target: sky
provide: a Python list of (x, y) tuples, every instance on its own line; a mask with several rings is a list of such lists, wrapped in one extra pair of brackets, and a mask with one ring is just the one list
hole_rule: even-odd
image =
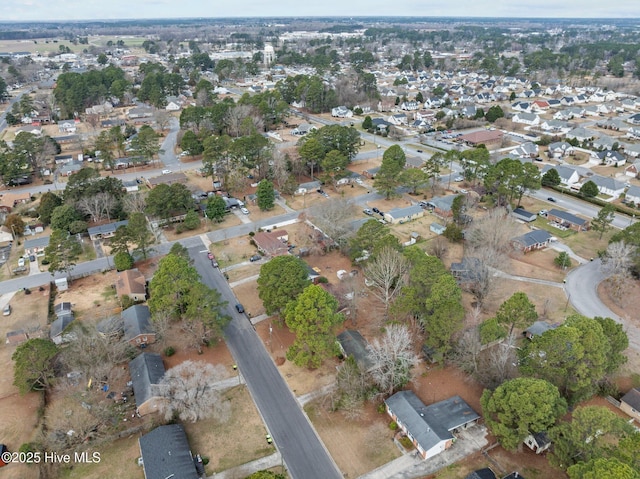
[(509, 17), (524, 18), (528, 17), (563, 18), (640, 18), (640, 0), (450, 0), (405, 0), (400, 2), (387, 0), (318, 0), (314, 1), (286, 0), (0, 0), (0, 21), (92, 20), (103, 19), (216, 17), (327, 16), (343, 17), (350, 16), (388, 16)]

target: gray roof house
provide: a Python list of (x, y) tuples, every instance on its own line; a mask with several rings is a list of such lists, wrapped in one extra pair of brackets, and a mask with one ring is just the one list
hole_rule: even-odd
[(589, 180), (596, 184), (600, 193), (608, 195), (617, 198), (623, 193), (625, 188), (625, 184), (610, 177), (606, 177), (597, 175), (594, 175), (589, 178)]
[(589, 220), (584, 219), (572, 214), (565, 211), (560, 210), (556, 209), (550, 209), (547, 214), (547, 219), (560, 225), (572, 230), (579, 231), (585, 231), (589, 229), (590, 225)]
[(627, 190), (625, 194), (625, 202), (629, 203), (633, 203), (637, 205), (640, 204), (640, 187), (633, 185), (627, 189)]
[(74, 319), (74, 314), (70, 311), (64, 312), (58, 315), (57, 319), (51, 323), (50, 328), (50, 333), (49, 335), (51, 339), (55, 344), (59, 345), (65, 342), (68, 342), (73, 339), (73, 334), (64, 334), (64, 332), (70, 324)]
[(419, 454), (425, 459), (431, 458), (447, 449), (452, 445), (455, 438), (454, 434), (475, 424), (480, 417), (460, 396), (454, 396), (448, 399), (427, 406), (411, 391), (401, 391), (385, 400), (387, 412), (404, 432), (411, 438)]
[(551, 330), (556, 329), (557, 325), (551, 325), (543, 321), (535, 321), (534, 323), (523, 331), (523, 335), (530, 340), (537, 336), (540, 336), (547, 331)]
[(353, 330), (346, 330), (337, 335), (338, 344), (342, 352), (345, 357), (352, 356), (359, 366), (366, 371), (370, 370), (374, 366), (373, 362), (370, 358), (367, 349), (368, 344), (359, 331)]
[(640, 388), (632, 389), (623, 396), (620, 401), (620, 409), (636, 420), (640, 422)]
[(530, 231), (522, 235), (512, 239), (512, 243), (516, 249), (518, 249), (525, 253), (538, 249), (546, 248), (553, 237), (548, 231), (539, 229)]
[(562, 185), (570, 186), (575, 183), (579, 181), (580, 176), (576, 170), (570, 167), (565, 166), (561, 165), (553, 166), (549, 165), (545, 165), (540, 173), (543, 175), (551, 169), (555, 169), (558, 173), (560, 177)]
[(165, 368), (160, 355), (156, 353), (148, 353), (144, 352), (129, 362), (129, 370), (137, 408), (139, 414), (144, 415), (157, 411), (160, 399), (158, 392), (158, 385), (164, 376), (165, 372)]
[(48, 246), (50, 237), (48, 236), (44, 236), (38, 238), (28, 239), (24, 241), (25, 254), (34, 254), (43, 253), (45, 248)]
[(128, 225), (128, 220), (124, 220), (122, 221), (114, 222), (89, 228), (88, 229), (88, 233), (92, 241), (104, 238), (108, 238), (114, 236), (118, 228)]
[(139, 444), (143, 465), (145, 479), (165, 479), (169, 478), (182, 479), (199, 479), (194, 460), (190, 450), (186, 434), (183, 426), (179, 424), (169, 424), (171, 425), (160, 426), (139, 438)]
[(393, 224), (399, 223), (401, 224), (424, 216), (424, 211), (422, 207), (418, 205), (414, 205), (407, 207), (401, 208), (397, 208), (393, 209), (385, 214), (385, 220)]
[(155, 342), (155, 332), (151, 324), (149, 308), (145, 305), (134, 305), (122, 312), (121, 315), (124, 322), (124, 339), (133, 345), (143, 347), (151, 343)]

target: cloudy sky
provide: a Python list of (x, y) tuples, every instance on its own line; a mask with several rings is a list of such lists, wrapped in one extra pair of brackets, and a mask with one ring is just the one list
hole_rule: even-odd
[(451, 1), (431, 0), (406, 0), (399, 2), (384, 0), (328, 0), (316, 1), (282, 0), (86, 0), (0, 0), (0, 20), (11, 21), (147, 18), (279, 16), (467, 16), (492, 17), (609, 18), (621, 17), (626, 18), (640, 17), (640, 0), (635, 0), (519, 0), (455, 0)]

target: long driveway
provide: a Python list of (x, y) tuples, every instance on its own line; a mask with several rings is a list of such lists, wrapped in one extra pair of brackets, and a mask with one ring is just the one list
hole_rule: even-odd
[(330, 455), (279, 372), (247, 317), (234, 309), (238, 301), (220, 271), (212, 266), (205, 253), (204, 247), (202, 243), (187, 248), (204, 285), (219, 291), (223, 300), (227, 301), (226, 313), (233, 318), (224, 331), (226, 343), (232, 354), (266, 425), (277, 447), (283, 458), (291, 477), (295, 479), (337, 479), (343, 477)]

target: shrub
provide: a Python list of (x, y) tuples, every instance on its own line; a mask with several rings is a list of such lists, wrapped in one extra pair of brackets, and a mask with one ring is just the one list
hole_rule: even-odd
[(255, 236), (255, 232), (254, 231), (250, 231), (249, 234), (250, 238), (251, 237)]
[(410, 438), (406, 436), (402, 436), (399, 440), (400, 444), (407, 450), (410, 450), (414, 448), (414, 445)]
[(318, 283), (327, 284), (329, 282), (327, 278), (323, 276), (320, 276), (318, 279)]
[(378, 405), (377, 410), (378, 413), (383, 414), (386, 412), (386, 407), (384, 403), (380, 403), (382, 404)]
[(127, 309), (132, 306), (136, 303), (132, 298), (127, 295), (122, 295), (121, 298), (121, 303), (123, 310)]
[(389, 428), (393, 431), (394, 431), (398, 429), (398, 425), (397, 422), (393, 421), (392, 420), (389, 424)]
[[(165, 352), (165, 356), (169, 357), (175, 354), (175, 348), (171, 346), (170, 346), (166, 348), (165, 347), (164, 354)], [(204, 463), (204, 459), (203, 457), (203, 461)]]

